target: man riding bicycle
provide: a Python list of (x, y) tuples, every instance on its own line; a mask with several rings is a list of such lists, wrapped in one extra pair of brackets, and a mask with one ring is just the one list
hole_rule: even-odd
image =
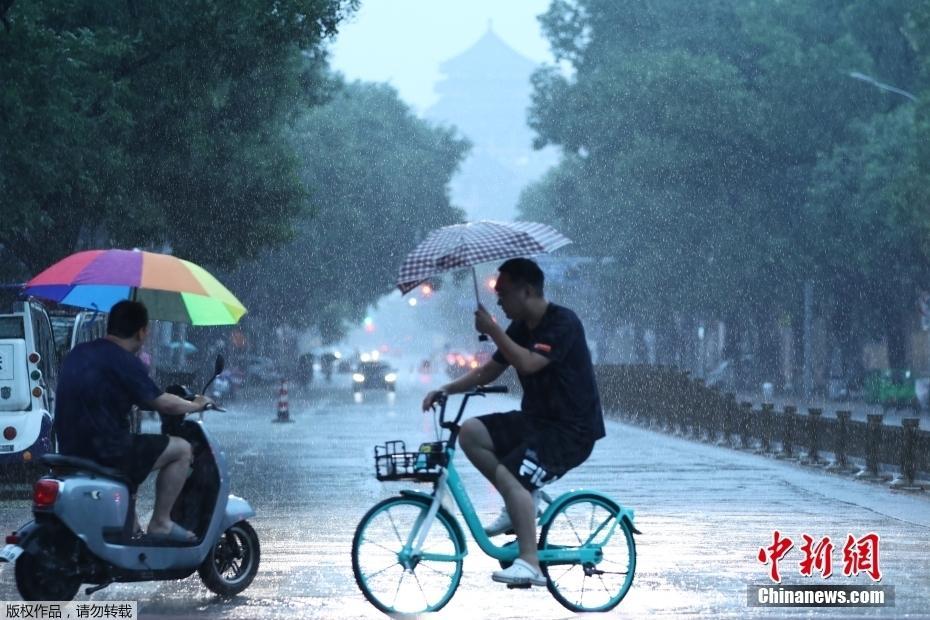
[(485, 529), (490, 537), (514, 529), (518, 539), (519, 557), (509, 568), (494, 572), (491, 579), (502, 583), (544, 585), (546, 581), (538, 562), (536, 528), (539, 490), (586, 460), (592, 451), (594, 442), (605, 435), (603, 417), (590, 354), (581, 322), (571, 310), (547, 301), (544, 296), (544, 274), (536, 263), (528, 259), (510, 259), (501, 265), (495, 287), (499, 305), (512, 322), (505, 331), (482, 305), (475, 313), (475, 328), (493, 340), (498, 348), (491, 360), (438, 390), (429, 392), (422, 403), (424, 411), (430, 408), (441, 393), (454, 394), (494, 382), (510, 365), (515, 368), (524, 391), (520, 411), (488, 414), (469, 419), (461, 427), (459, 442), (469, 459), (503, 496), (505, 507), (499, 518)]

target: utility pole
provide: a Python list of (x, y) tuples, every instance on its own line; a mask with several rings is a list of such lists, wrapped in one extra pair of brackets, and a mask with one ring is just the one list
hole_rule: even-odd
[(810, 398), (813, 391), (812, 350), (811, 342), (812, 334), (812, 312), (813, 290), (813, 281), (809, 279), (804, 282), (803, 299), (803, 361), (802, 376), (803, 394), (805, 398)]

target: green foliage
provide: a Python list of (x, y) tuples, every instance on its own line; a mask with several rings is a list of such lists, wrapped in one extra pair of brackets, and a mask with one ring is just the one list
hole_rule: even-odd
[(361, 320), (367, 306), (392, 288), (402, 259), (429, 230), (461, 220), (462, 213), (449, 202), (448, 183), (464, 156), (468, 145), (451, 130), (432, 126), (414, 116), (391, 87), (354, 83), (343, 86), (326, 105), (305, 110), (297, 121), (293, 141), (299, 158), (301, 178), (309, 189), (313, 215), (301, 218), (295, 239), (286, 246), (266, 253), (260, 260), (239, 270), (232, 280), (256, 318), (302, 326), (317, 326), (327, 341), (342, 336), (345, 319)]
[[(536, 73), (530, 118), (538, 146), (555, 143), (566, 153), (561, 165), (522, 195), (520, 208), (525, 217), (554, 222), (575, 240), (578, 254), (614, 258), (601, 286), (605, 307), (642, 324), (657, 326), (672, 314), (746, 321), (798, 316), (802, 281), (815, 276), (869, 291), (856, 296), (853, 312), (862, 316), (890, 284), (877, 274), (895, 272), (898, 303), (911, 303), (901, 292), (926, 278), (927, 246), (926, 177), (920, 177), (919, 141), (907, 100), (849, 77), (857, 71), (913, 89), (928, 82), (919, 74), (926, 61), (926, 3), (813, 0), (746, 2), (728, 0), (688, 3), (675, 1), (555, 0), (540, 22), (562, 67), (545, 69)], [(861, 252), (863, 264), (849, 261), (850, 252)], [(881, 229), (880, 237), (870, 236), (870, 225)], [(808, 208), (810, 190), (818, 206)]]
[(382, 293), (389, 291), (403, 255), (430, 229), (462, 218), (449, 202), (447, 184), (468, 147), (451, 130), (433, 127), (415, 118), (390, 88), (343, 83), (328, 72), (324, 44), (358, 0), (242, 0), (82, 1), (0, 2), (0, 79), (0, 117), (5, 131), (0, 134), (0, 261), (5, 279), (23, 280), (64, 255), (86, 247), (131, 246), (164, 249), (232, 275), (229, 283), (259, 320), (318, 326), (330, 339), (342, 332), (344, 319), (358, 316)]
[(341, 18), (356, 6), (355, 0), (286, 0), (274, 3), (274, 10), (260, 0), (129, 2), (99, 1), (3, 3), (4, 30), (0, 30), (0, 73), (3, 83), (0, 108), (4, 129), (0, 142), (0, 212), (5, 220), (0, 237), (6, 265), (22, 278), (80, 247), (142, 245), (159, 249), (165, 244), (189, 258), (211, 264), (228, 264), (291, 237), (291, 223), (306, 201), (294, 154), (283, 137), (297, 101), (319, 102), (332, 87), (323, 76), (323, 41), (334, 34)]

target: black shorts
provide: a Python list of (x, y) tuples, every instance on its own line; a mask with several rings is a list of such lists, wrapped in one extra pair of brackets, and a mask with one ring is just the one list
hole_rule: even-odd
[(125, 474), (136, 487), (142, 484), (152, 470), (155, 463), (168, 446), (170, 436), (162, 434), (132, 434), (130, 446), (124, 456), (111, 465)]
[(575, 440), (568, 438), (562, 430), (547, 421), (516, 411), (504, 413), (494, 413), (476, 417), (486, 427), (494, 445), (494, 451), (504, 465), (528, 490), (534, 491), (562, 477), (565, 473), (581, 464), (590, 456), (594, 444), (594, 440)]

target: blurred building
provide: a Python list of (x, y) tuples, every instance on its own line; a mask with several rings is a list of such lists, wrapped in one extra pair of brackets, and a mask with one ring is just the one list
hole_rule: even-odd
[(517, 200), (522, 189), (556, 161), (554, 150), (536, 151), (532, 149), (532, 133), (526, 122), (531, 92), (530, 76), (538, 65), (510, 47), (489, 27), (485, 34), (468, 49), (439, 65), (445, 78), (435, 86), (440, 100), (424, 114), (428, 119), (438, 123), (455, 125), (473, 144), (470, 154), (452, 183), (452, 201), (466, 210), (468, 219), (515, 219)]

